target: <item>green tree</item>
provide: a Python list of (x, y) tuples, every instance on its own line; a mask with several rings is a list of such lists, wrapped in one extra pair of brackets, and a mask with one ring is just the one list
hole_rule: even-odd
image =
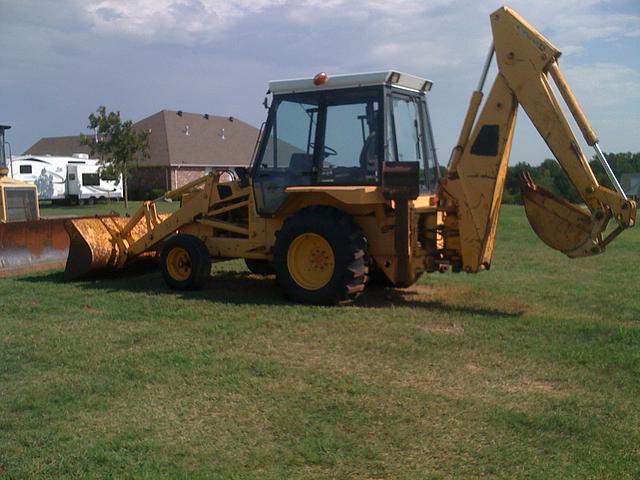
[(503, 198), (503, 202), (506, 203), (521, 204), (522, 202), (520, 191), (520, 178), (523, 173), (530, 173), (534, 167), (522, 162), (520, 162), (515, 165), (508, 167)]
[(128, 208), (128, 198), (127, 177), (135, 167), (138, 161), (149, 158), (148, 132), (140, 132), (135, 130), (131, 120), (122, 121), (119, 111), (108, 113), (105, 106), (101, 106), (94, 112), (89, 115), (89, 128), (95, 131), (95, 138), (82, 135), (81, 142), (90, 146), (92, 155), (99, 155), (100, 175), (104, 178), (116, 178), (117, 182), (122, 175), (125, 208)]
[[(605, 155), (611, 167), (619, 180), (624, 173), (640, 173), (640, 152), (638, 153), (624, 152), (626, 153), (606, 153)], [(599, 182), (603, 185), (613, 189), (613, 186), (602, 166), (599, 160), (595, 157), (589, 162)]]
[[(523, 172), (528, 172), (537, 184), (553, 193), (574, 203), (582, 203), (582, 198), (563, 170), (559, 163), (552, 159), (545, 159), (540, 165), (534, 166), (524, 163), (520, 163), (508, 167), (503, 199), (503, 203), (521, 203), (519, 178)], [(607, 153), (606, 157), (619, 180), (624, 173), (640, 173), (640, 153), (625, 152), (627, 153)], [(589, 162), (599, 183), (612, 189), (611, 183), (599, 161), (595, 158)]]

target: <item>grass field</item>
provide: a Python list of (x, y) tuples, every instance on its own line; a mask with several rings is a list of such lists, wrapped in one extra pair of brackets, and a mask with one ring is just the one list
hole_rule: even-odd
[(572, 261), (545, 247), (532, 233), (520, 207), (504, 207), (492, 270), (478, 275), (430, 275), (408, 291), (370, 290), (354, 306), (330, 308), (293, 305), (283, 301), (272, 279), (249, 275), (241, 262), (219, 263), (205, 291), (185, 294), (167, 291), (157, 272), (67, 284), (58, 272), (0, 280), (0, 478), (220, 478), (224, 479), (353, 478), (423, 479), (428, 478), (639, 478), (640, 472), (640, 311), (638, 264), (640, 230), (626, 232), (600, 257)]
[[(70, 205), (54, 205), (47, 203), (40, 205), (40, 212), (42, 217), (50, 218), (72, 216), (83, 216), (99, 214), (104, 215), (112, 212), (116, 212), (122, 215), (134, 213), (141, 205), (142, 201), (129, 201), (129, 209), (125, 209), (123, 201), (115, 202), (110, 201), (108, 202), (100, 202), (92, 206)], [(159, 213), (171, 212), (179, 207), (179, 202), (157, 202), (156, 205)]]

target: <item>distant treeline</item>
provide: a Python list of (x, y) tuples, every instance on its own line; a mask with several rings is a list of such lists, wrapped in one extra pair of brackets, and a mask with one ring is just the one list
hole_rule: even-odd
[[(503, 197), (503, 203), (516, 204), (522, 203), (520, 192), (520, 177), (523, 172), (528, 172), (538, 185), (575, 203), (581, 203), (582, 200), (556, 160), (547, 159), (537, 166), (533, 166), (526, 163), (520, 163), (508, 167), (506, 182)], [(619, 180), (626, 173), (640, 173), (640, 152), (636, 153), (605, 153), (606, 157)], [(597, 159), (592, 159), (590, 164), (600, 184), (613, 189), (613, 187), (600, 163)], [(440, 166), (440, 178), (446, 175), (446, 169)], [(431, 175), (436, 172), (432, 170)]]
[[(520, 192), (520, 175), (524, 172), (529, 172), (536, 184), (575, 203), (579, 203), (583, 201), (556, 160), (546, 159), (538, 166), (534, 166), (524, 163), (519, 163), (508, 168), (507, 176), (503, 198), (503, 203), (522, 203)], [(640, 153), (605, 153), (606, 157), (619, 180), (626, 173), (640, 173)], [(596, 176), (599, 183), (610, 188), (614, 188), (597, 158), (590, 161), (590, 165)]]

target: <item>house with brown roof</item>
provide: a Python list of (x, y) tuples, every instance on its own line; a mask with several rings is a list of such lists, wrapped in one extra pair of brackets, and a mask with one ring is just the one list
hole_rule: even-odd
[(50, 137), (42, 138), (24, 152), (23, 155), (46, 156), (44, 155), (69, 157), (76, 153), (90, 154), (91, 150), (90, 146), (81, 144), (81, 137), (78, 135), (74, 136)]
[(136, 174), (131, 184), (132, 188), (161, 188), (169, 190), (176, 188), (203, 175), (215, 167), (247, 167), (250, 163), (259, 132), (255, 127), (233, 117), (224, 117), (205, 114), (198, 114), (176, 111), (163, 110), (136, 123), (135, 127), (149, 132), (150, 158), (138, 163), (140, 174)]
[[(144, 191), (152, 189), (169, 190), (176, 188), (205, 174), (217, 167), (246, 167), (250, 164), (259, 133), (258, 129), (236, 118), (176, 111), (163, 110), (134, 123), (136, 129), (149, 132), (150, 158), (138, 162), (138, 167), (128, 182), (130, 191)], [(42, 138), (26, 151), (25, 154), (42, 155), (70, 156), (75, 153), (90, 153), (90, 146), (80, 144), (80, 136)]]

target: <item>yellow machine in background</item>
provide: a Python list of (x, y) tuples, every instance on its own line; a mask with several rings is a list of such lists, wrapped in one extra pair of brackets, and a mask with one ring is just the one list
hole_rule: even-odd
[(12, 179), (8, 175), (9, 171), (5, 146), (5, 132), (12, 127), (0, 124), (0, 276), (44, 270), (63, 266), (68, 254), (69, 240), (64, 227), (64, 219), (55, 219), (41, 220), (40, 216), (37, 189), (35, 185)]
[[(626, 198), (598, 145), (597, 140), (558, 68), (559, 51), (513, 11), (504, 7), (491, 14), (494, 42), (444, 178), (440, 180), (426, 100), (431, 81), (394, 71), (328, 77), (324, 72), (311, 79), (270, 82), (272, 101), (251, 171), (237, 170), (235, 179), (222, 182), (222, 172), (213, 173), (162, 197), (181, 199), (181, 208), (166, 218), (157, 215), (154, 202), (146, 202), (133, 217), (69, 220), (66, 225), (72, 242), (65, 272), (74, 279), (105, 268), (120, 268), (142, 256), (160, 250), (160, 265), (168, 286), (179, 289), (197, 288), (210, 274), (211, 260), (244, 258), (252, 272), (273, 273), (286, 295), (296, 301), (327, 304), (351, 300), (361, 294), (371, 276), (396, 286), (410, 286), (422, 273), (445, 269), (472, 272), (489, 269), (518, 105), (522, 106), (583, 198), (587, 209), (579, 208), (523, 179), (523, 196), (528, 217), (535, 231), (547, 244), (573, 258), (601, 253), (614, 236), (635, 223), (636, 204)], [(548, 84), (548, 75), (553, 78), (588, 143), (594, 146), (617, 191), (599, 185)], [(498, 75), (479, 115), (483, 85), (495, 50), (498, 66)], [(606, 236), (607, 224), (613, 219), (618, 226)]]
[(4, 223), (35, 220), (39, 219), (39, 211), (37, 190), (35, 185), (18, 181), (8, 177), (9, 170), (7, 163), (5, 132), (12, 127), (6, 125), (0, 125), (0, 223)]

